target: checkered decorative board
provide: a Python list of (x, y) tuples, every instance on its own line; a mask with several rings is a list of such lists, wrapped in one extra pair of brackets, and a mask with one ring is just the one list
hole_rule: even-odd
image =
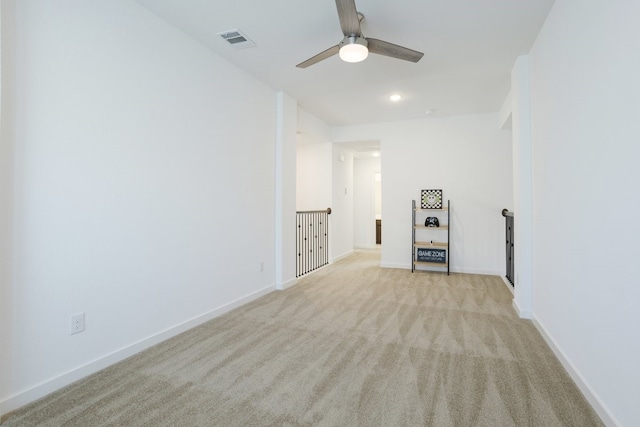
[(427, 190), (421, 190), (421, 209), (442, 209), (442, 189), (431, 189)]

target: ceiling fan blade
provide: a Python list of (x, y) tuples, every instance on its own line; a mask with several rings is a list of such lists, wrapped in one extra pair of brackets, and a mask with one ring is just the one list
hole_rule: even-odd
[(295, 66), (301, 68), (305, 68), (316, 63), (328, 58), (339, 53), (339, 45), (336, 45), (316, 55)]
[(355, 2), (355, 0), (336, 0), (336, 4), (342, 31), (345, 36), (361, 36), (360, 20), (357, 13)]
[(417, 63), (422, 58), (424, 54), (420, 52), (384, 41), (367, 37), (368, 47), (369, 51), (377, 54)]

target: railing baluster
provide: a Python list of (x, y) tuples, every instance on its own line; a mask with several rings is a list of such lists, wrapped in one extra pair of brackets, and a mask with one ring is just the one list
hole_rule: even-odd
[(514, 213), (507, 210), (508, 209), (503, 209), (502, 214), (505, 218), (506, 249), (506, 277), (513, 287), (515, 285), (514, 270)]
[(320, 211), (305, 211), (296, 213), (296, 254), (297, 258), (296, 267), (296, 277), (299, 277), (328, 264), (328, 216), (331, 212), (331, 208)]

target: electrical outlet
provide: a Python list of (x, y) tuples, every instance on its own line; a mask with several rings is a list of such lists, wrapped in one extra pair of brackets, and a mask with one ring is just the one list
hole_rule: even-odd
[(75, 314), (71, 316), (71, 326), (70, 333), (71, 335), (79, 333), (84, 332), (85, 328), (85, 313), (83, 312), (81, 313)]

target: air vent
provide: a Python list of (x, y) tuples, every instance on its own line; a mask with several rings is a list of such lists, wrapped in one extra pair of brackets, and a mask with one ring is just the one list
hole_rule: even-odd
[(256, 46), (256, 44), (243, 33), (239, 30), (235, 29), (217, 33), (220, 37), (236, 49), (242, 49)]

